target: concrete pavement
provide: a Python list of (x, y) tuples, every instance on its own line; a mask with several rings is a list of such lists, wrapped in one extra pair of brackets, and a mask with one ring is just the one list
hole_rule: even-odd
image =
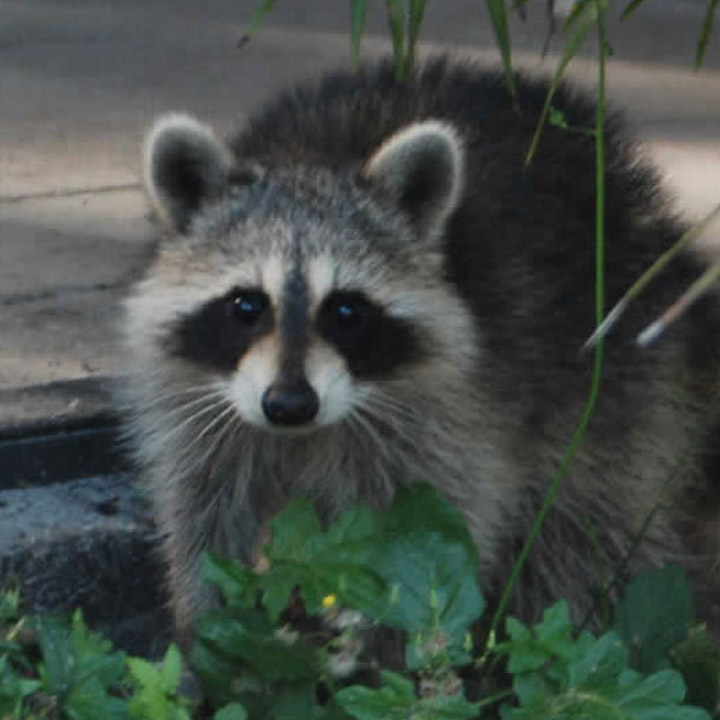
[[(281, 86), (330, 66), (348, 64), (347, 3), (340, 0), (283, 0), (251, 43), (240, 49), (236, 43), (259, 0), (125, 0), (121, 3), (99, 0), (0, 0), (0, 426), (17, 418), (9, 409), (20, 387), (117, 373), (114, 326), (119, 298), (146, 258), (153, 239), (138, 181), (139, 149), (143, 131), (156, 113), (181, 108), (208, 119), (224, 133)], [(612, 99), (626, 108), (643, 141), (660, 164), (688, 217), (697, 218), (720, 199), (720, 38), (714, 37), (703, 74), (689, 69), (705, 3), (693, 0), (654, 0), (645, 4), (629, 23), (611, 23), (610, 34), (615, 52), (609, 74)], [(494, 64), (497, 60), (488, 21), (478, 0), (437, 0), (429, 3), (424, 35), (430, 51), (440, 43)], [(513, 23), (517, 63), (534, 71), (552, 71), (553, 58), (541, 63), (537, 54), (545, 38), (544, 9), (539, 3), (525, 24)], [(378, 54), (388, 49), (381, 3), (369, 19), (365, 55)], [(572, 75), (592, 84), (595, 66), (587, 59), (573, 63)], [(77, 398), (58, 399), (53, 413), (73, 413)], [(20, 414), (32, 417), (32, 407)]]

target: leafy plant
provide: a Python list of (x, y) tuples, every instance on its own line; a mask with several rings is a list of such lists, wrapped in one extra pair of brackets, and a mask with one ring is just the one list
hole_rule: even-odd
[(176, 646), (172, 645), (168, 648), (162, 664), (155, 664), (140, 658), (128, 658), (129, 672), (136, 690), (128, 706), (130, 716), (136, 718), (153, 718), (157, 720), (190, 720), (188, 709), (190, 703), (178, 695), (183, 670), (181, 655)]
[[(684, 672), (702, 665), (705, 688), (692, 696), (716, 703), (719, 669), (716, 657), (691, 629), (692, 603), (682, 571), (671, 567), (636, 579), (616, 609), (613, 629), (597, 637), (586, 630), (576, 636), (565, 602), (550, 607), (542, 621), (530, 629), (511, 617), (506, 622), (507, 639), (493, 646), (481, 664), (473, 660), (472, 630), (485, 607), (475, 579), (478, 558), (458, 512), (426, 485), (403, 489), (387, 512), (379, 515), (361, 507), (351, 510), (325, 529), (308, 503), (296, 500), (272, 524), (272, 541), (264, 550), (270, 566), (263, 574), (218, 557), (207, 557), (205, 577), (221, 589), (227, 605), (202, 619), (192, 661), (216, 702), (240, 702), (252, 717), (286, 717), (276, 706), (302, 708), (301, 718), (477, 718), (503, 701), (500, 718), (604, 718), (701, 720), (710, 717), (706, 709), (683, 705), (685, 690)], [(368, 655), (370, 640), (382, 624), (400, 631), (404, 652), (391, 669), (380, 654)], [(504, 663), (512, 679), (512, 688), (499, 686), (489, 669)], [(473, 685), (489, 689), (478, 696), (465, 691)], [(651, 592), (656, 600), (651, 613), (643, 600)], [(371, 687), (358, 683), (357, 678), (367, 678), (370, 669)], [(326, 701), (317, 702), (319, 686)]]
[[(598, 636), (574, 629), (567, 605), (562, 601), (547, 610), (542, 621), (531, 628), (512, 618), (504, 619), (502, 637), (479, 660), (475, 634), (485, 606), (477, 581), (478, 556), (460, 512), (428, 485), (403, 488), (385, 513), (354, 507), (329, 526), (322, 524), (310, 502), (296, 499), (272, 522), (272, 537), (264, 551), (267, 567), (261, 572), (215, 556), (206, 556), (204, 576), (221, 591), (225, 605), (200, 617), (190, 663), (207, 696), (202, 703), (184, 696), (181, 689), (186, 672), (178, 649), (171, 645), (160, 663), (125, 656), (87, 628), (78, 610), (68, 622), (54, 616), (22, 618), (17, 593), (0, 594), (0, 717), (4, 720), (51, 718), (59, 720), (206, 720), (340, 720), (421, 719), (586, 720), (707, 720), (717, 708), (720, 655), (701, 626), (692, 622), (692, 600), (682, 572), (674, 567), (649, 573), (632, 582), (615, 610), (612, 627)], [(696, 706), (685, 704), (686, 686)]]

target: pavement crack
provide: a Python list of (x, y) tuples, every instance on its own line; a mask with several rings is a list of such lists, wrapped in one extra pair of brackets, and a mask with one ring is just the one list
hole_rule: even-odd
[(86, 294), (97, 292), (126, 289), (132, 281), (128, 279), (119, 281), (107, 283), (98, 283), (82, 287), (68, 287), (57, 289), (33, 293), (18, 293), (9, 295), (4, 297), (0, 297), (0, 307), (10, 307), (42, 300), (56, 299), (62, 296), (70, 294)]
[(31, 200), (64, 198), (88, 195), (96, 195), (133, 190), (142, 190), (142, 184), (138, 182), (130, 183), (83, 188), (68, 190), (49, 191), (43, 192), (0, 196), (0, 204), (17, 203)]

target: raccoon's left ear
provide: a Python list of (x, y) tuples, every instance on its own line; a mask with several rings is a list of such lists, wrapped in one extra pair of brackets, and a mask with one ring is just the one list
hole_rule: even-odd
[(363, 176), (372, 183), (378, 185), (386, 191), (401, 210), (407, 214), (420, 233), (431, 234), (440, 229), (460, 201), (463, 186), (464, 154), (461, 140), (452, 125), (439, 121), (422, 121), (404, 128), (386, 140), (365, 165)]
[(181, 233), (186, 232), (193, 216), (204, 202), (220, 195), (226, 189), (233, 164), (233, 157), (230, 151), (215, 135), (209, 127), (184, 114), (168, 114), (157, 119), (146, 138), (144, 146), (144, 179), (147, 192), (160, 216), (175, 230)]

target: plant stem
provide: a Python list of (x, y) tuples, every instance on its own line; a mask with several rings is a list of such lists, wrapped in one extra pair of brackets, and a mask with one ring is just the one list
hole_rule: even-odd
[(508, 697), (512, 697), (514, 690), (507, 688), (509, 689), (502, 690), (484, 698), (476, 704), (478, 708), (486, 707), (495, 704), (500, 701)]
[[(584, 410), (569, 447), (562, 460), (519, 556), (515, 563), (492, 619), (485, 650), (480, 663), (485, 661), (495, 641), (498, 626), (506, 611), (515, 585), (552, 506), (585, 435), (595, 408), (600, 389), (604, 357), (604, 346), (601, 338), (595, 347), (591, 386)], [(606, 39), (603, 0), (597, 0), (597, 26), (599, 54), (598, 94), (595, 131), (596, 205), (595, 239), (596, 251), (595, 299), (596, 323), (600, 324), (603, 318), (605, 299), (605, 140), (604, 132), (605, 122), (606, 78)]]

